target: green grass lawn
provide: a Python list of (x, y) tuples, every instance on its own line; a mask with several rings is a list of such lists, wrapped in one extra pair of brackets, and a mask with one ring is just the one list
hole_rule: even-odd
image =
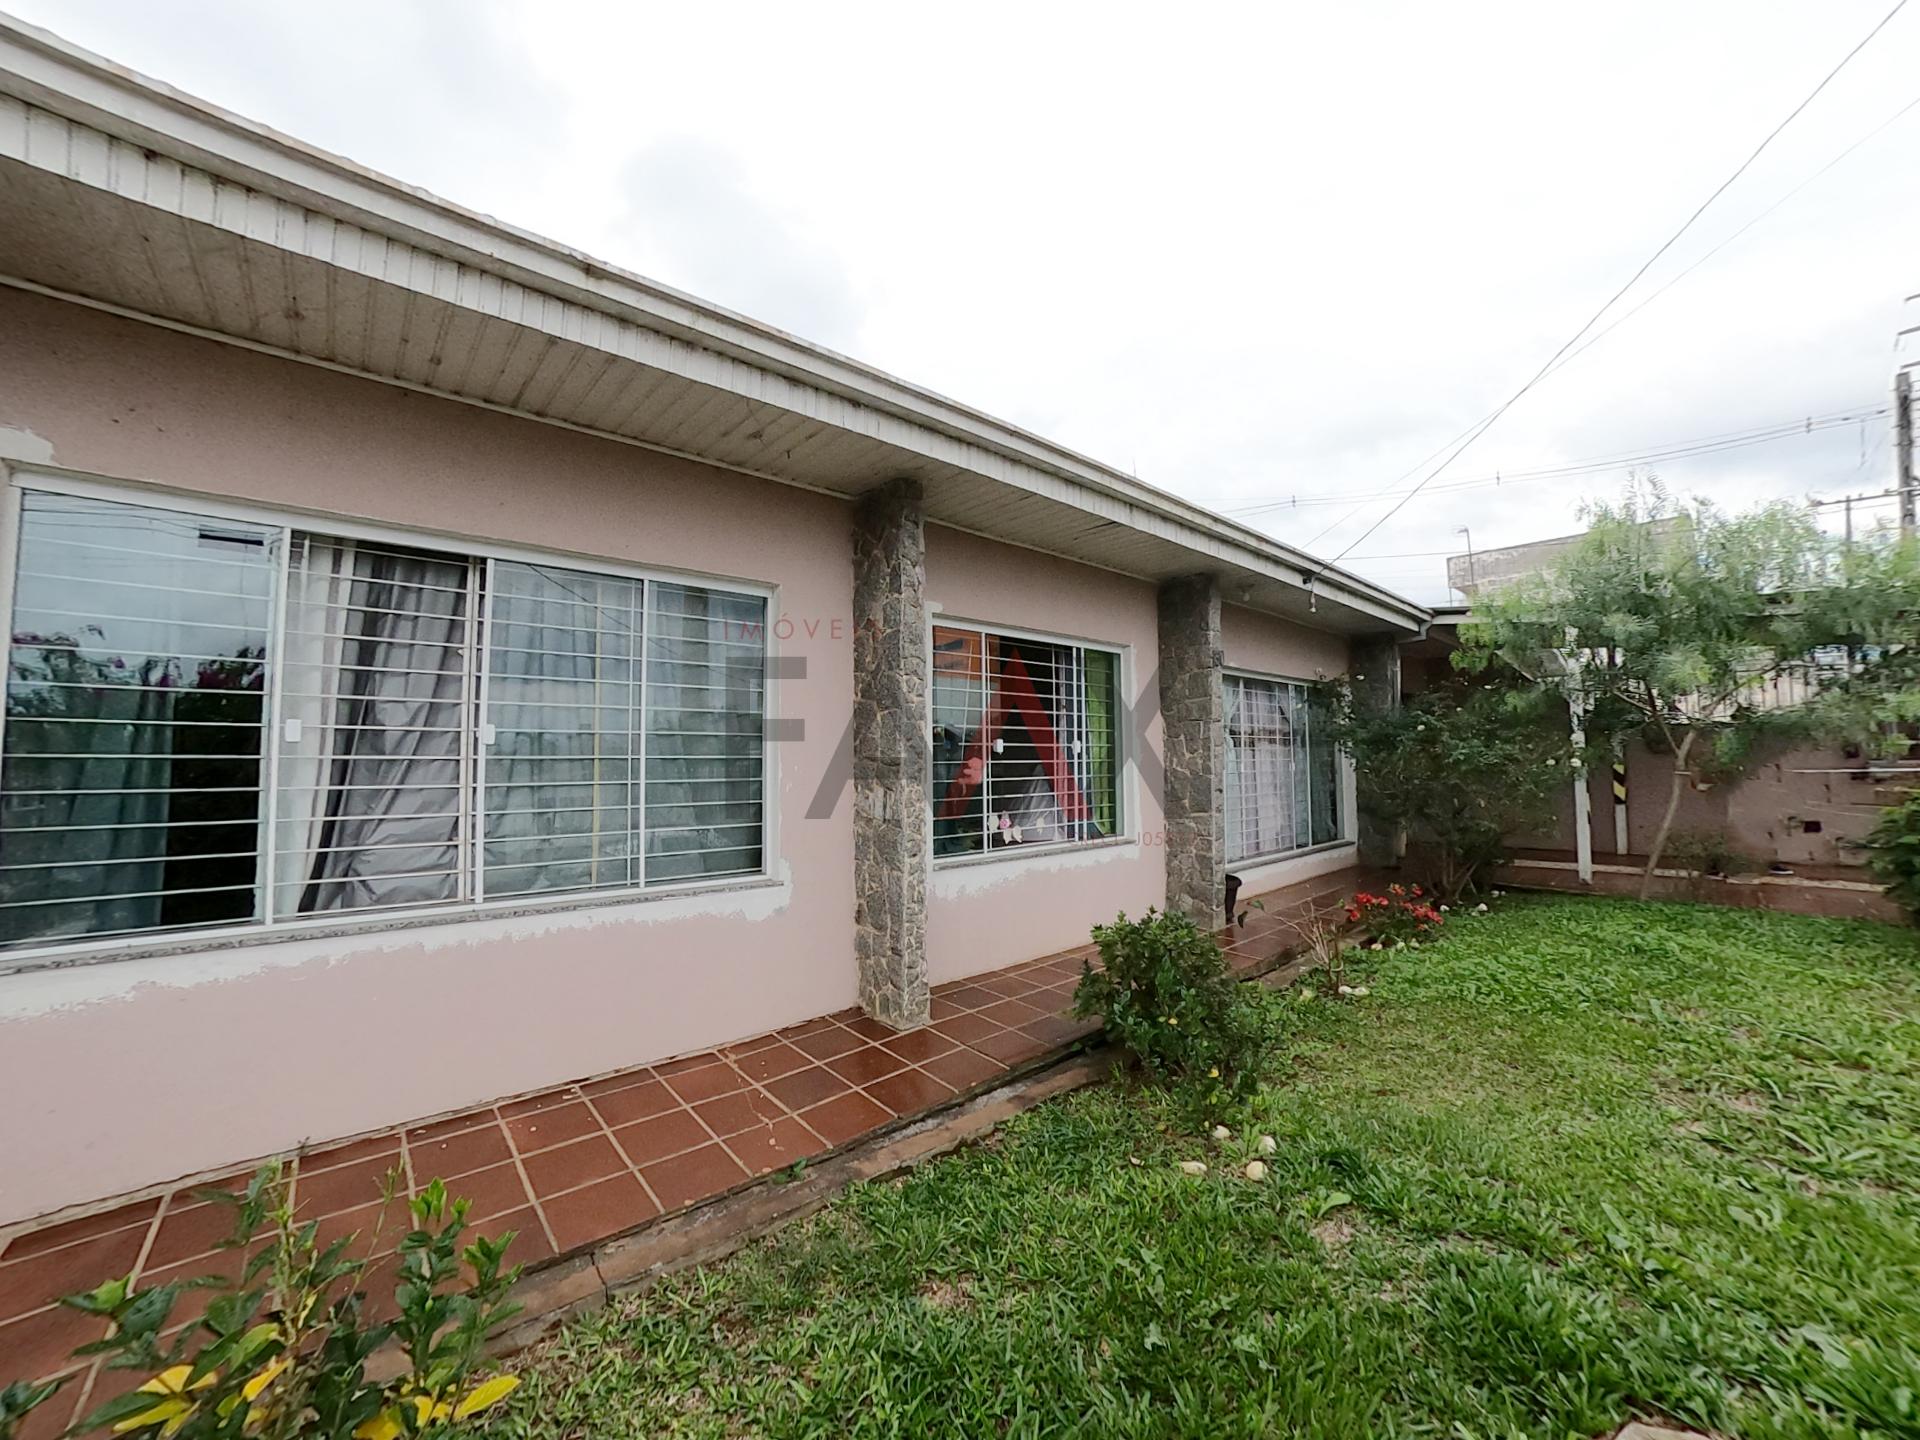
[[(1159, 1098), (1115, 1083), (1035, 1109), (980, 1146), (895, 1182), (868, 1185), (727, 1263), (684, 1275), (568, 1330), (520, 1362), (528, 1383), (494, 1433), (534, 1437), (699, 1436), (1591, 1436), (1640, 1413), (1746, 1436), (1920, 1435), (1920, 937), (1885, 927), (1671, 905), (1568, 899), (1506, 899), (1490, 917), (1456, 916), (1439, 944), (1372, 957), (1369, 999), (1340, 1003), (1282, 995), (1290, 1046), (1225, 1143), (1181, 1132)], [(1240, 1175), (1259, 1132), (1279, 1141), (1264, 1183)], [(1181, 1174), (1182, 1159), (1208, 1161), (1204, 1179)]]

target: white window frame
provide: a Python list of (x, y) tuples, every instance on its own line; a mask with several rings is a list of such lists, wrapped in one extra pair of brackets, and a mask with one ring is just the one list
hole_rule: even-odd
[[(296, 507), (264, 505), (172, 487), (45, 467), (0, 464), (0, 610), (12, 625), (23, 494), (28, 490), (179, 512), (280, 528), (263, 739), (268, 749), (261, 769), (260, 876), (263, 915), (268, 911), (277, 827), (269, 818), (280, 753), (282, 658), (291, 534), (308, 530), (323, 537), (423, 550), (492, 567), (495, 560), (596, 572), (614, 577), (697, 588), (759, 599), (766, 605), (761, 762), (761, 867), (755, 871), (651, 882), (644, 880), (644, 823), (639, 835), (642, 881), (636, 886), (529, 893), (484, 899), (484, 766), (470, 756), (463, 784), (475, 831), (462, 839), (463, 861), (475, 898), (361, 912), (345, 911), (71, 939), (0, 949), (0, 975), (64, 958), (111, 959), (158, 951), (189, 950), (206, 943), (260, 943), (318, 931), (332, 933), (432, 921), (451, 923), (502, 912), (576, 909), (769, 883), (780, 873), (777, 758), (778, 706), (778, 585), (642, 565), (578, 552), (542, 550), (448, 532), (385, 525)], [(476, 715), (484, 715), (491, 593), (475, 614), (469, 661), (479, 672), (467, 697)], [(5, 753), (6, 706), (0, 703), (0, 757)], [(644, 821), (644, 756), (640, 805)]]
[[(1307, 831), (1309, 843), (1278, 850), (1262, 851), (1242, 856), (1226, 855), (1225, 864), (1230, 868), (1251, 868), (1354, 844), (1355, 822), (1351, 780), (1351, 762), (1345, 751), (1337, 747), (1334, 751), (1338, 805), (1336, 838), (1312, 842), (1312, 783), (1309, 769)], [(1230, 679), (1299, 687), (1305, 693), (1317, 682), (1299, 677), (1228, 666), (1223, 668), (1223, 685)], [(1307, 716), (1306, 742), (1299, 747), (1304, 763), (1311, 743), (1311, 716)], [(1224, 765), (1225, 713), (1223, 704), (1222, 740)], [(1225, 798), (1222, 803), (1224, 821)]]
[[(1024, 857), (1071, 852), (1125, 844), (1137, 839), (1137, 798), (1133, 791), (1133, 759), (1131, 739), (1132, 653), (1131, 646), (967, 618), (930, 613), (927, 628), (929, 663), (925, 733), (931, 736), (934, 719), (934, 691), (931, 666), (932, 637), (935, 630), (961, 630), (985, 636), (1106, 653), (1115, 659), (1115, 802), (1120, 818), (1119, 832), (1113, 836), (985, 848), (980, 851), (931, 857), (931, 865), (937, 869), (1017, 860)], [(931, 761), (929, 757), (929, 801), (926, 818), (930, 857), (932, 853), (932, 804)]]

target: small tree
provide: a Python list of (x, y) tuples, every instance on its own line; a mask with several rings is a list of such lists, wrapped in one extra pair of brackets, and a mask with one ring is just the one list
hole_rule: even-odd
[(1489, 686), (1443, 685), (1418, 694), (1403, 706), (1389, 709), (1358, 705), (1344, 680), (1317, 687), (1314, 722), (1354, 759), (1360, 809), (1388, 830), (1405, 832), (1417, 847), (1410, 852), (1410, 865), (1441, 901), (1453, 902), (1503, 856), (1507, 836), (1549, 813), (1552, 798), (1570, 779), (1571, 746), (1565, 721), (1535, 688), (1499, 682)]
[[(1648, 895), (1686, 786), (1707, 774), (1726, 779), (1742, 774), (1761, 740), (1821, 735), (1857, 737), (1889, 715), (1912, 713), (1911, 661), (1901, 661), (1918, 606), (1912, 545), (1892, 538), (1849, 549), (1817, 528), (1805, 507), (1779, 503), (1729, 518), (1702, 500), (1685, 509), (1674, 506), (1656, 482), (1589, 511), (1590, 529), (1551, 569), (1490, 595), (1464, 630), (1458, 663), (1473, 669), (1503, 659), (1566, 697), (1581, 713), (1589, 740), (1643, 732), (1673, 755), (1672, 779), (1639, 892)], [(1787, 707), (1762, 703), (1774, 679), (1807, 673), (1813, 652), (1831, 646), (1879, 656), (1874, 673), (1844, 662), (1804, 704)]]

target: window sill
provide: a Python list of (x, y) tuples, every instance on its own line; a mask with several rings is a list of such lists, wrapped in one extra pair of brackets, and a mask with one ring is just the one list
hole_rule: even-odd
[(1302, 848), (1264, 853), (1226, 861), (1227, 873), (1236, 873), (1240, 869), (1256, 869), (1280, 863), (1309, 857), (1345, 848), (1357, 848), (1357, 841), (1352, 839), (1339, 839)]
[(1066, 842), (1030, 846), (1024, 845), (1007, 846), (979, 853), (933, 858), (932, 868), (936, 871), (995, 864), (1018, 859), (1077, 854), (1138, 844), (1136, 837), (1123, 835), (1088, 841)]
[(300, 941), (353, 938), (374, 934), (647, 904), (691, 897), (705, 898), (733, 893), (780, 888), (789, 882), (766, 874), (723, 878), (710, 884), (686, 883), (612, 893), (573, 893), (546, 898), (524, 897), (408, 911), (388, 911), (356, 918), (251, 928), (228, 927), (89, 943), (83, 938), (55, 947), (0, 953), (0, 981), (12, 975), (140, 959), (199, 954)]

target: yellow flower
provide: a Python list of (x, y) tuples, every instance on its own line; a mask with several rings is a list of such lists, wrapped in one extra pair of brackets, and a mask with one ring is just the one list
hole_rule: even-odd
[(1209, 1071), (1209, 1078), (1219, 1078), (1220, 1072), (1217, 1066), (1215, 1067), (1211, 1067)]

